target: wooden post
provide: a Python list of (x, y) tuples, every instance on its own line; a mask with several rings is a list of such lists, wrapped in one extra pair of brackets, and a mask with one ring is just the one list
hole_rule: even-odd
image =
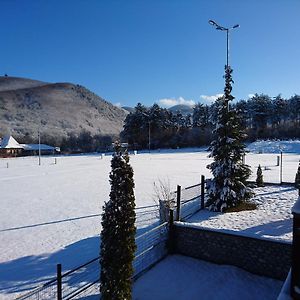
[(62, 268), (61, 264), (57, 264), (57, 300), (62, 300)]
[(179, 185), (177, 185), (177, 202), (176, 221), (180, 221), (180, 217), (181, 203), (180, 204), (181, 198), (181, 186)]
[(277, 165), (275, 166), (279, 166), (280, 164), (280, 156), (277, 156)]
[(54, 162), (55, 162), (56, 165), (57, 163), (57, 159), (56, 157)]
[(293, 234), (292, 253), (292, 257), (291, 278), (291, 282), (290, 291), (292, 299), (300, 299), (299, 283), (300, 279), (300, 255), (299, 257), (300, 249), (300, 213), (299, 209), (300, 203), (300, 197), (297, 202), (295, 204), (292, 211), (293, 213)]
[(205, 188), (205, 176), (203, 175), (201, 175), (201, 209), (204, 209), (204, 204)]

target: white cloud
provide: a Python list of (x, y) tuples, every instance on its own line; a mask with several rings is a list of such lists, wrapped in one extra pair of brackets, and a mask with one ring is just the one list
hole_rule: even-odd
[(223, 94), (217, 94), (215, 95), (200, 95), (200, 98), (206, 101), (207, 102), (213, 102), (217, 99), (223, 96)]
[(121, 103), (119, 102), (118, 102), (114, 104), (115, 106), (120, 107), (121, 107)]
[(255, 94), (248, 94), (248, 98), (251, 98), (255, 96)]
[(161, 99), (158, 101), (161, 106), (166, 107), (170, 107), (181, 104), (190, 106), (194, 106), (195, 105), (195, 101), (191, 100), (187, 100), (182, 97), (177, 98), (179, 99), (171, 98), (167, 98)]

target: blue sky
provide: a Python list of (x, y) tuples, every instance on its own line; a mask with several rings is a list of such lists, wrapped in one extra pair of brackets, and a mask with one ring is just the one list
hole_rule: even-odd
[(208, 20), (212, 19), (224, 26), (230, 26), (238, 23), (241, 27), (235, 30), (231, 36), (230, 63), (233, 69), (234, 84), (233, 95), (238, 99), (244, 99), (254, 93), (266, 93), (273, 97), (280, 93), (285, 97), (289, 97), (296, 93), (300, 95), (300, 0), (206, 0), (168, 0), (107, 1), (97, 0), (0, 0), (0, 25), (1, 47), (0, 73), (52, 82), (71, 82), (83, 85), (114, 104), (134, 106), (138, 101), (151, 106), (154, 102), (174, 104), (178, 102), (210, 102), (214, 95), (223, 93), (224, 81), (223, 77), (226, 54), (226, 33), (218, 31), (208, 24)]

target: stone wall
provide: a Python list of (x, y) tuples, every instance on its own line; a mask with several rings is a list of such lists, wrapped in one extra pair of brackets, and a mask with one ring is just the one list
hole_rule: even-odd
[(252, 238), (206, 229), (187, 226), (182, 226), (179, 222), (173, 226), (174, 252), (184, 255), (219, 264), (233, 265), (255, 274), (269, 277), (281, 280), (285, 280), (291, 265), (291, 257), (292, 245), (288, 243), (273, 241), (269, 240)]

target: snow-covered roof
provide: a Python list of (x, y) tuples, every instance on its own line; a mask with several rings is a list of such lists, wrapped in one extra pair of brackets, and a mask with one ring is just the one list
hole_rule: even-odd
[(37, 144), (21, 144), (24, 150), (38, 151), (40, 147), (41, 150), (55, 150), (55, 147), (50, 146), (45, 144), (40, 144), (41, 145)]
[(12, 136), (4, 136), (1, 142), (1, 144), (0, 148), (4, 148), (7, 149), (12, 148), (17, 149), (15, 148), (22, 149), (23, 149), (23, 146), (18, 143)]

